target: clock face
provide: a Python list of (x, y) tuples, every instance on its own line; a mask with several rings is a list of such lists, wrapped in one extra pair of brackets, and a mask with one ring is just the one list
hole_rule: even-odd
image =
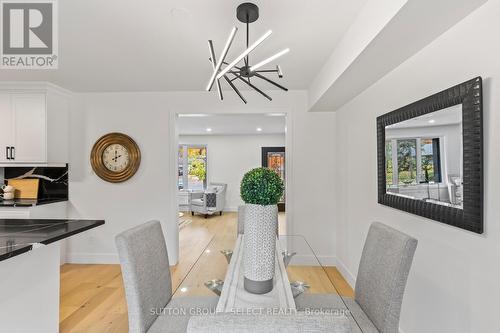
[(109, 171), (114, 172), (121, 172), (126, 169), (130, 162), (130, 156), (128, 150), (123, 145), (119, 144), (111, 144), (105, 148), (103, 152), (102, 159), (104, 165)]
[(104, 135), (96, 141), (91, 151), (90, 162), (93, 169), (97, 176), (106, 181), (114, 183), (124, 182), (132, 177), (137, 171), (139, 167), (141, 159), (141, 155), (139, 147), (133, 139), (125, 134), (115, 132)]

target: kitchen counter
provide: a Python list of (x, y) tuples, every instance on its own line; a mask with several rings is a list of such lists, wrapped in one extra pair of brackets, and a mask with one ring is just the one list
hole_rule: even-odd
[(58, 198), (36, 199), (22, 199), (6, 200), (2, 200), (0, 197), (0, 207), (28, 207), (37, 206), (54, 203), (68, 201), (68, 199), (64, 198)]
[(16, 256), (29, 251), (40, 244), (47, 245), (104, 224), (104, 220), (71, 220), (65, 219), (61, 220), (57, 219), (0, 219), (0, 261)]
[(61, 240), (97, 227), (104, 224), (104, 220), (36, 219), (0, 219), (0, 275), (2, 279), (0, 286), (0, 332), (59, 332), (60, 271), (61, 257)]

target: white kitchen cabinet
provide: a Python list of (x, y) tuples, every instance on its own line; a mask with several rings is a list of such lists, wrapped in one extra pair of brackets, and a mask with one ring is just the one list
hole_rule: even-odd
[(14, 115), (14, 136), (12, 157), (14, 163), (47, 163), (47, 152), (46, 139), (47, 133), (46, 122), (47, 118), (46, 109), (46, 96), (43, 94), (13, 94), (11, 99), (12, 103), (12, 111)]
[(11, 107), (11, 95), (6, 93), (0, 93), (0, 158), (0, 163), (4, 163), (9, 162), (10, 149), (13, 145), (13, 141), (14, 137), (13, 133), (14, 129), (13, 114)]
[(4, 92), (0, 90), (0, 135), (0, 166), (31, 165), (51, 165), (68, 163), (69, 157), (68, 147), (69, 135), (68, 129), (69, 125), (69, 97), (54, 91), (48, 89), (34, 91), (26, 90), (20, 91), (16, 90)]

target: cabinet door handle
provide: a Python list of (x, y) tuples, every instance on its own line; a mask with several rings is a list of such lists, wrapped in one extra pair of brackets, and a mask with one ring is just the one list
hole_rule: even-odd
[(15, 147), (11, 147), (11, 159), (14, 160), (15, 160)]
[(6, 159), (8, 160), (12, 159), (10, 157), (10, 147), (6, 147)]

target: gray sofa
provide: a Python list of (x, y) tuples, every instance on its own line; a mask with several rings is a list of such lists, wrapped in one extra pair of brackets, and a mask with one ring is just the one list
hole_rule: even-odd
[(227, 188), (227, 184), (221, 183), (212, 182), (203, 193), (192, 193), (191, 195), (190, 210), (193, 216), (196, 213), (203, 214), (206, 218), (210, 215), (218, 213), (221, 215), (225, 206), (225, 199)]

